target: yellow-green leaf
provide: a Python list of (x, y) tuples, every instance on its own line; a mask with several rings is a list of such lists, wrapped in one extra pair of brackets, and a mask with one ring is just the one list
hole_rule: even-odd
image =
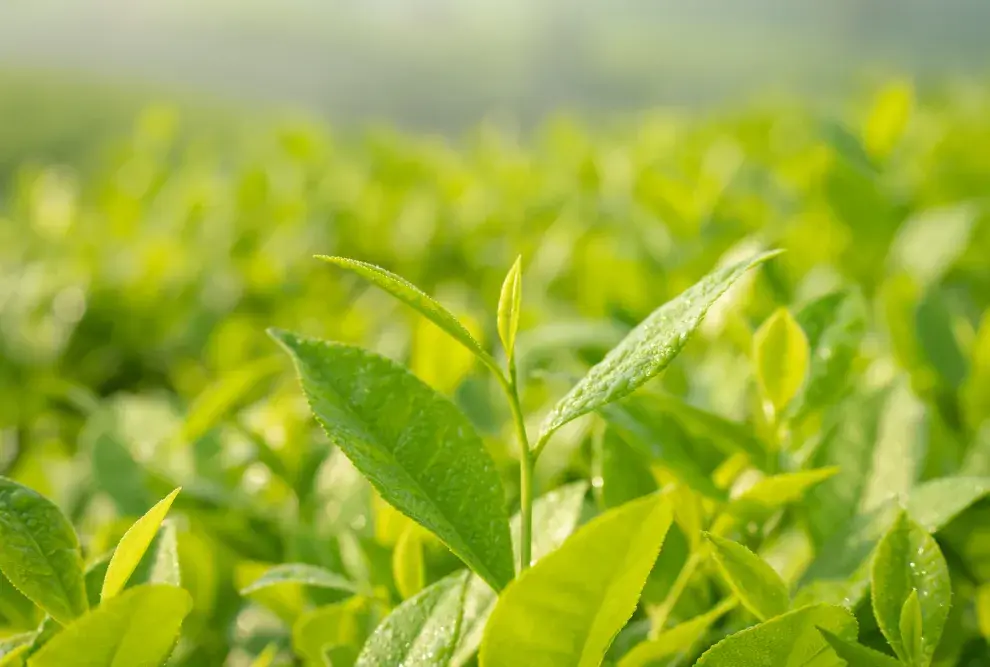
[(259, 577), (240, 589), (241, 595), (247, 595), (274, 586), (286, 584), (300, 585), (335, 590), (354, 592), (356, 588), (354, 583), (344, 576), (319, 566), (300, 563), (284, 563), (272, 567)]
[(818, 629), (827, 630), (844, 639), (855, 640), (857, 633), (857, 625), (855, 619), (849, 611), (841, 607), (830, 605), (814, 605), (789, 612), (731, 635), (718, 643), (702, 655), (694, 667), (829, 667), (845, 667), (845, 662), (837, 657), (833, 660), (823, 660), (821, 655), (828, 650), (828, 644)]
[(108, 567), (101, 593), (101, 599), (105, 602), (121, 591), (153, 541), (175, 498), (181, 490), (181, 486), (170, 493), (130, 527), (118, 543)]
[(597, 667), (617, 634), (631, 616), (672, 521), (672, 510), (668, 499), (660, 495), (653, 495), (626, 504), (602, 514), (580, 529), (558, 548), (524, 572), (503, 591), (487, 626), (480, 650), (480, 667), (515, 667), (526, 663), (546, 667)]
[(269, 643), (256, 657), (251, 663), (251, 667), (271, 667), (278, 654), (278, 646), (274, 643)]
[(492, 358), (460, 322), (444, 306), (402, 277), (372, 264), (347, 258), (318, 255), (317, 258), (353, 272), (368, 280), (416, 310), (429, 319), (476, 355), (490, 367), (497, 368), (497, 364)]
[(619, 661), (618, 667), (649, 667), (664, 659), (671, 659), (684, 655), (693, 649), (711, 625), (738, 605), (735, 600), (729, 599), (720, 603), (708, 612), (699, 615), (662, 632), (656, 637), (636, 645)]
[(778, 574), (769, 564), (744, 546), (735, 542), (706, 532), (705, 536), (711, 544), (713, 558), (721, 574), (735, 594), (747, 609), (762, 621), (786, 613), (790, 602), (787, 587)]
[(175, 644), (183, 620), (192, 608), (192, 600), (187, 592), (174, 586), (154, 584), (134, 587), (109, 600), (67, 626), (28, 661), (28, 667), (161, 667)]
[(923, 632), (923, 624), (922, 613), (917, 589), (913, 589), (902, 607), (899, 624), (900, 637), (909, 663), (915, 665), (928, 664), (924, 659)]
[(308, 667), (322, 667), (326, 664), (324, 656), (327, 649), (352, 649), (352, 659), (356, 655), (365, 636), (363, 631), (364, 623), (363, 617), (368, 610), (368, 602), (365, 598), (355, 597), (342, 602), (318, 607), (299, 616), (292, 627), (292, 644), (294, 652), (303, 659)]
[(19, 667), (23, 664), (23, 660), (31, 646), (36, 634), (32, 632), (6, 637), (0, 640), (0, 667)]
[(849, 667), (899, 667), (902, 663), (891, 657), (847, 639), (842, 638), (824, 629), (818, 628), (837, 656), (846, 661)]
[(505, 278), (501, 290), (497, 313), (497, 326), (499, 335), (510, 364), (513, 364), (515, 345), (515, 340), (518, 329), (521, 303), (521, 256), (516, 259)]
[(809, 367), (810, 357), (809, 347), (806, 335), (797, 322), (787, 309), (780, 308), (763, 323), (754, 336), (753, 343), (753, 350), (756, 378), (763, 396), (771, 403), (778, 414), (788, 405), (803, 385)]
[(69, 623), (88, 609), (82, 559), (78, 539), (72, 526), (56, 505), (36, 491), (4, 477), (0, 477), (0, 570), (15, 588), (62, 624)]
[(876, 95), (864, 128), (864, 147), (873, 158), (884, 158), (888, 156), (902, 136), (909, 120), (914, 95), (913, 88), (909, 82), (896, 82), (885, 87)]
[(402, 534), (396, 544), (393, 552), (392, 563), (393, 576), (396, 587), (403, 599), (410, 598), (425, 587), (425, 574), (421, 530), (416, 524), (410, 524)]

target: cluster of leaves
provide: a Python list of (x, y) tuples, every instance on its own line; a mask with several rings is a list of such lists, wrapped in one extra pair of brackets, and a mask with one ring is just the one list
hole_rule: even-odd
[[(193, 147), (180, 159), (167, 137), (167, 115), (149, 114), (115, 168), (78, 192), (63, 171), (26, 172), (8, 214), (31, 230), (4, 248), (0, 471), (0, 665), (446, 665), (961, 666), (985, 663), (990, 632), (990, 420), (990, 288), (982, 261), (990, 247), (990, 218), (981, 188), (990, 158), (972, 148), (987, 134), (966, 105), (912, 109), (910, 90), (897, 84), (879, 94), (857, 132), (782, 109), (694, 126), (655, 117), (628, 135), (592, 137), (557, 123), (531, 153), (486, 133), (469, 153), (395, 137), (376, 137), (353, 153), (314, 129), (282, 130), (275, 162), (266, 151), (233, 168)], [(361, 257), (410, 276), (427, 291), (374, 264), (337, 257), (303, 259), (314, 246)], [(303, 391), (261, 332), (269, 332), (294, 361)]]

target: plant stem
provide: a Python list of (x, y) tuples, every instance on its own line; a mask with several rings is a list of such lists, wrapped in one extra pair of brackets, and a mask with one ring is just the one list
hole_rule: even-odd
[(676, 604), (683, 593), (695, 572), (705, 558), (695, 549), (689, 556), (664, 600), (655, 613), (651, 615), (654, 629), (657, 633), (661, 632)]
[(515, 365), (510, 361), (508, 378), (499, 375), (504, 390), (507, 396), (519, 444), (520, 464), (520, 522), (519, 549), (520, 553), (519, 572), (525, 571), (530, 565), (532, 549), (532, 515), (533, 493), (533, 473), (535, 458), (530, 448), (523, 414), (519, 397)]

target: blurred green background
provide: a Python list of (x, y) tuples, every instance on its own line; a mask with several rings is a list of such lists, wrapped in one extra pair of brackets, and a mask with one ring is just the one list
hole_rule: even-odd
[[(482, 371), (436, 329), (361, 282), (310, 259), (313, 254), (341, 254), (383, 265), (437, 296), (494, 349), (494, 307), (505, 270), (523, 254), (523, 341), (528, 410), (537, 415), (632, 325), (725, 259), (765, 246), (786, 249), (725, 312), (713, 312), (700, 335), (663, 379), (664, 389), (742, 422), (757, 414), (749, 356), (752, 331), (777, 305), (798, 309), (833, 290), (853, 296), (839, 388), (807, 409), (807, 432), (835, 422), (864, 391), (899, 385), (923, 411), (927, 452), (922, 479), (960, 470), (990, 475), (990, 78), (988, 2), (774, 2), (465, 3), (61, 2), (37, 0), (0, 7), (0, 470), (54, 497), (80, 524), (88, 554), (100, 554), (131, 518), (180, 481), (184, 486), (183, 573), (197, 597), (196, 613), (172, 664), (213, 666), (284, 636), (273, 624), (246, 624), (233, 578), (259, 561), (347, 561), (346, 534), (374, 541), (369, 487), (314, 432), (295, 382), (264, 332), (270, 325), (363, 344), (409, 364), (420, 377), (456, 400), (479, 426), (514, 490), (513, 455), (501, 405)], [(590, 475), (587, 434), (574, 429), (541, 460), (541, 486)]]

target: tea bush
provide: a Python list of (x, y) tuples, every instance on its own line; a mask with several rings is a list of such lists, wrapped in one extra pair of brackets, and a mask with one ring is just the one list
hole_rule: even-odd
[(594, 128), (561, 116), (525, 138), (486, 125), (458, 142), (380, 130), (338, 136), (312, 120), (232, 122), (221, 138), (163, 107), (144, 111), (130, 136), (101, 147), (102, 159), (75, 164), (24, 163), (3, 187), (0, 246), (0, 665), (118, 667), (139, 665), (580, 666), (974, 666), (990, 664), (990, 205), (990, 96), (974, 86), (916, 100), (909, 85), (894, 82), (865, 103), (829, 115), (783, 104), (694, 118), (660, 112)]

